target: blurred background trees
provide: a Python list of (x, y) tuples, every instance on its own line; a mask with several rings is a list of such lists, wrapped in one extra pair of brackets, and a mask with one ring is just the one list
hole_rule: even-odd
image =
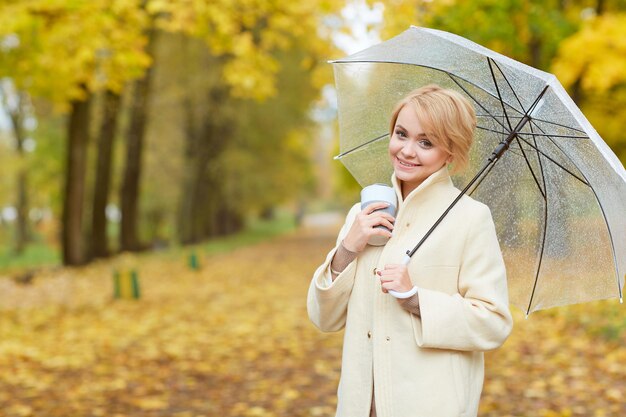
[[(24, 156), (25, 118), (30, 110), (35, 118), (54, 120), (61, 140), (54, 146), (64, 152), (64, 165), (58, 164), (51, 181), (64, 181), (51, 212), (60, 224), (60, 238), (64, 264), (77, 265), (108, 254), (113, 250), (140, 250), (156, 240), (190, 243), (241, 229), (248, 214), (258, 211), (268, 213), (288, 197), (300, 195), (310, 180), (307, 152), (312, 127), (307, 115), (316, 93), (315, 77), (320, 63), (329, 56), (331, 43), (317, 35), (323, 17), (334, 10), (325, 1), (284, 3), (269, 1), (137, 1), (133, 0), (76, 2), (40, 1), (6, 2), (0, 7), (1, 73), (3, 80), (3, 106), (9, 117), (19, 167), (4, 166), (17, 181), (2, 194), (2, 204), (17, 210), (16, 252), (22, 251), (26, 238), (27, 194), (37, 192), (27, 188), (27, 172), (37, 170), (35, 159), (60, 155), (40, 155), (40, 143), (52, 140), (36, 132), (37, 146), (28, 162)], [(120, 220), (117, 245), (110, 242), (108, 219)], [(42, 109), (29, 110), (30, 99), (41, 101)]]
[[(332, 75), (326, 60), (346, 54), (345, 44), (358, 45), (366, 37), (369, 42), (394, 36), (411, 24), (449, 30), (533, 66), (556, 73), (603, 138), (626, 161), (626, 140), (621, 133), (626, 123), (626, 0), (471, 0), (303, 1), (280, 2), (269, 0), (93, 0), (89, 1), (3, 0), (0, 9), (0, 249), (20, 254), (31, 242), (58, 250), (64, 264), (76, 265), (120, 251), (134, 251), (175, 243), (194, 243), (241, 230), (251, 216), (271, 217), (279, 207), (289, 205), (292, 211), (300, 211), (305, 201), (329, 197), (324, 160), (330, 159), (334, 131), (332, 94), (327, 94)], [(382, 10), (382, 19), (359, 20), (358, 11)], [(344, 172), (332, 184), (345, 190), (354, 186)]]

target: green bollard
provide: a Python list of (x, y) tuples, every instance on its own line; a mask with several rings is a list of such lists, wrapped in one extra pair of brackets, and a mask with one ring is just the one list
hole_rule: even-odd
[(140, 293), (140, 286), (139, 281), (138, 274), (136, 270), (132, 270), (131, 273), (131, 282), (132, 294), (132, 298), (137, 299), (139, 299), (141, 294)]
[(189, 267), (193, 270), (199, 270), (200, 268), (198, 258), (195, 252), (192, 252), (190, 256), (189, 257)]
[(120, 273), (118, 270), (114, 270), (113, 274), (113, 278), (114, 290), (113, 295), (114, 299), (120, 299), (121, 297), (121, 280)]
[(139, 279), (137, 271), (133, 269), (128, 273), (124, 273), (114, 269), (113, 276), (113, 295), (114, 299), (139, 299), (141, 295)]

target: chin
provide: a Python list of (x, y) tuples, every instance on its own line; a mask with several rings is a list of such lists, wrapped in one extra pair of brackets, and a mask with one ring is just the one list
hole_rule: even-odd
[(410, 182), (415, 181), (415, 176), (399, 170), (394, 170), (395, 175), (397, 179), (406, 182)]

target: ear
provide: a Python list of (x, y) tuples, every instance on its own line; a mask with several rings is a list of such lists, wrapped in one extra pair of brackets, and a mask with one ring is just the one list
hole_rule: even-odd
[(446, 159), (446, 163), (448, 164), (452, 163), (454, 158), (453, 159), (453, 155), (448, 155), (450, 156)]

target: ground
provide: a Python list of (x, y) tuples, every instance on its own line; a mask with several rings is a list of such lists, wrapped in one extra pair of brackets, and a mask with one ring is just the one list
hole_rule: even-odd
[[(0, 417), (34, 416), (57, 417), (76, 416), (168, 416), (179, 417), (220, 416), (333, 416), (340, 368), (342, 333), (322, 334), (307, 320), (305, 299), (311, 274), (333, 244), (333, 231), (323, 227), (299, 231), (261, 243), (210, 256), (200, 253), (200, 270), (188, 267), (188, 253), (178, 251), (137, 256), (126, 255), (82, 268), (49, 270), (38, 273), (30, 284), (17, 284), (7, 278), (0, 278)], [(528, 317), (513, 309), (516, 324), (512, 335), (501, 349), (486, 354), (486, 377), (480, 416), (626, 416), (626, 307), (613, 300), (539, 312)], [(138, 300), (113, 300), (112, 270), (137, 271), (143, 296)]]

